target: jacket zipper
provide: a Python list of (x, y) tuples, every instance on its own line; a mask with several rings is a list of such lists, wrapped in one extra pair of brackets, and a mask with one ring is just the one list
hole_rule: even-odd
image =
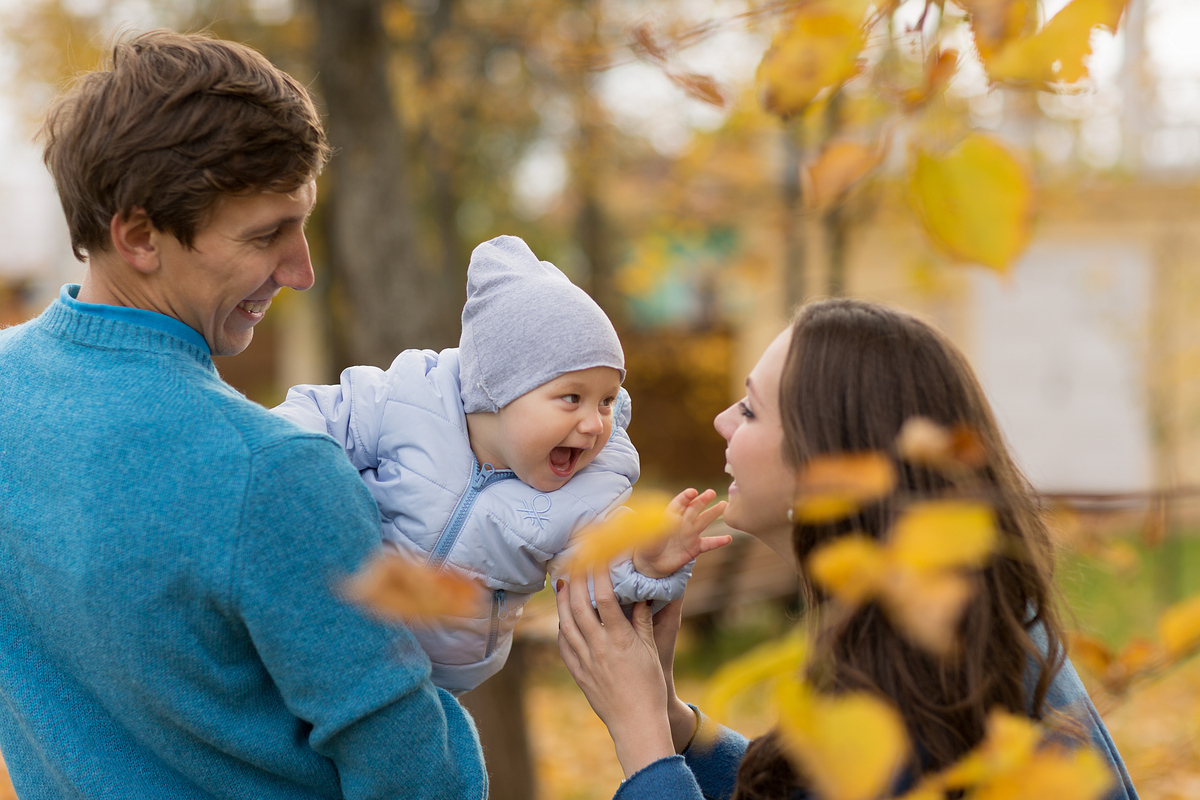
[(491, 626), (484, 658), (492, 654), (498, 641), (500, 629), (500, 621), (508, 618), (506, 603), (506, 591), (502, 589), (493, 591)]
[(467, 490), (459, 500), (447, 526), (440, 535), (425, 565), (436, 572), (440, 571), (462, 528), (480, 492), (488, 486), (499, 480), (515, 477), (515, 473), (510, 470), (496, 470), (489, 462), (480, 466), (473, 456), (472, 466), (473, 474)]

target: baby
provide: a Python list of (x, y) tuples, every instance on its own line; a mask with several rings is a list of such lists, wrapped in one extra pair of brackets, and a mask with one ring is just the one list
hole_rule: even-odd
[[(527, 599), (564, 570), (567, 549), (584, 526), (615, 511), (629, 496), (639, 473), (639, 457), (629, 438), (630, 400), (621, 384), (625, 375), (623, 350), (611, 322), (597, 304), (551, 263), (539, 261), (521, 238), (503, 236), (479, 245), (471, 255), (459, 348), (403, 351), (386, 371), (364, 365), (343, 371), (340, 386), (294, 386), (275, 413), (340, 441), (379, 504), (385, 543), (435, 569), (447, 564), (480, 580), (492, 593), (491, 608), (475, 618), (413, 628), (432, 663), (434, 684), (460, 695), (500, 670), (511, 648), (512, 632)], [(659, 606), (682, 596), (695, 555), (727, 543), (728, 537), (700, 537), (725, 504), (706, 507), (715, 494), (688, 489), (672, 501), (679, 528), (664, 541), (610, 567), (616, 594), (624, 604), (652, 600)]]

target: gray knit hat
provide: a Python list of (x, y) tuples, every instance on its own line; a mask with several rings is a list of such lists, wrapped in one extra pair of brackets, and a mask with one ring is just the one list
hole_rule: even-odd
[(471, 256), (467, 278), (467, 298), (463, 311), (459, 352), (462, 401), (466, 412), (494, 412), (533, 389), (564, 373), (600, 366), (617, 368), (623, 382), (625, 375), (623, 350), (611, 321), (595, 301), (551, 263), (539, 260), (519, 237), (501, 236), (477, 246)]

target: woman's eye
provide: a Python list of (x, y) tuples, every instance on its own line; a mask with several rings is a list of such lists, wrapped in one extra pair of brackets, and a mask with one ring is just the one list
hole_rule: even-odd
[(747, 406), (745, 402), (739, 402), (738, 404), (741, 414), (745, 417), (752, 420), (755, 416), (754, 412)]

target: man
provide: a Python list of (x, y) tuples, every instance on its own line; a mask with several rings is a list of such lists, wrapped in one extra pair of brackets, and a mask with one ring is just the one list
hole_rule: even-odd
[(247, 47), (206, 37), (158, 31), (119, 42), (108, 69), (83, 76), (51, 109), (45, 127), (45, 155), (66, 212), (74, 252), (89, 265), (82, 286), (68, 286), (40, 318), (0, 332), (0, 750), (23, 798), (483, 798), (487, 783), (474, 724), (453, 698), (430, 684), (430, 664), (406, 629), (381, 624), (338, 599), (338, 585), (379, 546), (378, 508), (337, 444), (271, 415), (220, 381), (210, 357), (241, 352), (280, 288), (307, 289), (314, 281), (303, 229), (328, 150), (317, 114), (304, 88)]

